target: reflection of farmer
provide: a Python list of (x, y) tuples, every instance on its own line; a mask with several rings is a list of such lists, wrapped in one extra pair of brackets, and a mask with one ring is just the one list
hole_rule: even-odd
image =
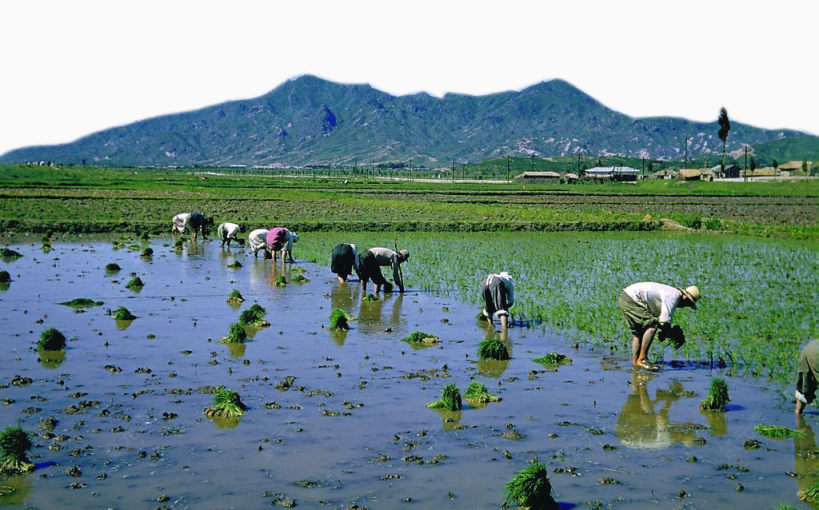
[(491, 274), (485, 277), (481, 283), (481, 293), (485, 303), (483, 311), (484, 316), (492, 325), (494, 315), (498, 315), (503, 331), (507, 328), (509, 309), (514, 303), (514, 289), (510, 273), (504, 271), (498, 274)]
[[(401, 311), (403, 303), (403, 295), (398, 295), (372, 301), (361, 301), (358, 317), (358, 322), (360, 329), (364, 332), (375, 332), (380, 333), (386, 330), (390, 331), (399, 328), (401, 321)], [(392, 299), (392, 307), (388, 316), (383, 317), (385, 304)], [(336, 288), (347, 287), (345, 286), (337, 286)]]
[[(635, 370), (632, 374), (632, 392), (628, 397), (618, 416), (616, 427), (616, 434), (621, 443), (627, 446), (636, 448), (657, 449), (668, 447), (674, 442), (690, 443), (697, 436), (690, 430), (669, 424), (669, 411), (671, 403), (679, 399), (681, 387), (675, 388), (673, 384), (668, 390), (657, 390), (656, 398), (653, 402), (648, 394), (647, 383), (650, 379), (649, 374)], [(654, 411), (654, 406), (662, 400), (664, 406), (658, 411)]]
[(392, 292), (392, 286), (383, 276), (380, 269), (381, 266), (388, 266), (392, 268), (393, 274), (393, 280), (398, 287), (401, 293), (405, 292), (402, 276), (399, 265), (409, 259), (409, 252), (406, 250), (394, 251), (387, 248), (376, 247), (366, 250), (359, 255), (359, 273), (362, 285), (362, 291), (366, 294), (366, 287), (367, 283), (371, 278), (375, 285), (375, 294), (379, 293), (382, 286), (384, 286), (386, 292)]
[(283, 227), (277, 227), (268, 231), (266, 240), (268, 249), (272, 254), (273, 260), (276, 261), (277, 253), (281, 252), (282, 259), (283, 264), (289, 256), (290, 263), (294, 262), (292, 255), (292, 247), (294, 243), (299, 241), (299, 235)]
[(814, 401), (816, 395), (817, 385), (819, 378), (819, 344), (819, 339), (812, 340), (801, 350), (798, 361), (796, 389), (795, 393), (796, 401), (795, 414), (801, 414), (807, 405)]
[(684, 289), (680, 289), (654, 282), (639, 282), (626, 287), (621, 293), (619, 299), (619, 306), (625, 317), (629, 328), (633, 334), (632, 343), (633, 365), (652, 370), (658, 370), (657, 366), (649, 362), (647, 355), (658, 327), (662, 330), (668, 330), (675, 310), (679, 307), (685, 307), (696, 308), (696, 302), (700, 297), (700, 292), (696, 286), (691, 286)]
[(241, 229), (238, 224), (225, 222), (220, 224), (217, 228), (217, 235), (221, 241), (221, 246), (223, 247), (227, 244), (228, 249), (232, 240), (238, 242), (237, 236)]
[(819, 455), (817, 455), (814, 432), (810, 426), (805, 422), (803, 414), (796, 417), (796, 432), (802, 433), (794, 437), (794, 454), (795, 472), (799, 475), (797, 478), (797, 485), (800, 490), (807, 490), (817, 482), (817, 475), (819, 475)]
[(349, 275), (354, 271), (360, 277), (358, 262), (358, 256), (355, 244), (340, 243), (333, 248), (331, 255), (331, 271), (337, 275), (339, 283), (344, 283)]
[(248, 242), (250, 247), (253, 252), (255, 258), (256, 258), (259, 250), (265, 250), (265, 257), (268, 255), (266, 242), (268, 231), (267, 229), (254, 229), (248, 236)]

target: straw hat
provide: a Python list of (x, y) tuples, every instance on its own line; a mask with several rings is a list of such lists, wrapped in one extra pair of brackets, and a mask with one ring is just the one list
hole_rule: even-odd
[(404, 261), (408, 260), (409, 256), (409, 251), (404, 249), (405, 250), (399, 250), (398, 254), (399, 254), (402, 260), (403, 261)]
[(684, 289), (680, 289), (682, 293), (686, 296), (691, 303), (692, 308), (696, 308), (696, 303), (701, 297), (700, 291), (697, 286), (690, 286)]

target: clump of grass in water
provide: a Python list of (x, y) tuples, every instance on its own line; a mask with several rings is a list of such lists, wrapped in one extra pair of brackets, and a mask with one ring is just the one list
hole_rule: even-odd
[(484, 384), (475, 380), (469, 386), (463, 396), (466, 401), (472, 405), (480, 404), (484, 404), (492, 402), (497, 402), (501, 401), (501, 397), (496, 396), (489, 393), (488, 390)]
[(296, 283), (305, 283), (311, 281), (305, 277), (301, 274), (297, 274), (291, 278), (292, 281)]
[(236, 322), (231, 324), (229, 328), (227, 336), (222, 338), (221, 341), (223, 343), (242, 343), (247, 339), (247, 334), (242, 323)]
[(480, 359), (506, 360), (510, 359), (509, 351), (505, 344), (499, 338), (489, 338), (481, 342), (478, 347), (478, 355)]
[(123, 307), (119, 307), (114, 311), (113, 315), (115, 320), (122, 321), (129, 321), (138, 318), (132, 314), (127, 308)]
[(228, 268), (235, 269), (242, 268), (243, 266), (238, 260), (234, 260), (232, 263), (227, 265)]
[(45, 253), (47, 253), (53, 250), (53, 248), (50, 243), (44, 242), (41, 247), (41, 250)]
[(284, 275), (279, 275), (276, 279), (274, 285), (278, 287), (285, 287), (288, 283)]
[(363, 299), (362, 297), (362, 301), (369, 302), (378, 301), (379, 299), (376, 295), (372, 294), (367, 294)]
[(700, 408), (703, 410), (724, 410), (724, 406), (730, 401), (727, 384), (721, 377), (712, 379), (707, 397), (700, 403)]
[(336, 308), (331, 311), (330, 317), (330, 329), (335, 330), (349, 330), (349, 322), (355, 318), (349, 314), (344, 310), (340, 308)]
[(9, 249), (5, 247), (0, 250), (0, 258), (7, 259), (16, 259), (22, 257), (22, 254), (14, 250)]
[(291, 267), (290, 271), (293, 273), (299, 273), (297, 274), (306, 273), (307, 270), (305, 268), (297, 266), (293, 266), (295, 267)]
[(7, 283), (11, 282), (10, 272), (4, 270), (0, 272), (0, 283)]
[(138, 277), (134, 277), (126, 284), (126, 288), (133, 289), (140, 289), (144, 286), (144, 282)]
[(68, 301), (56, 303), (58, 304), (67, 306), (75, 308), (83, 308), (96, 306), (100, 306), (104, 304), (102, 301), (93, 301), (92, 299), (84, 298), (75, 298), (75, 299)]
[(557, 352), (550, 352), (543, 356), (538, 358), (533, 359), (533, 361), (541, 364), (546, 365), (557, 366), (571, 363), (572, 360), (568, 356), (556, 353)]
[(427, 404), (427, 408), (438, 409), (445, 409), (451, 411), (459, 411), (462, 407), (462, 401), (460, 393), (456, 385), (454, 384), (449, 384), (442, 389), (442, 396), (440, 400)]
[(428, 333), (417, 331), (415, 331), (408, 336), (402, 339), (402, 341), (412, 344), (419, 344), (430, 345), (435, 344), (439, 342), (439, 337)]
[(759, 434), (772, 439), (801, 438), (805, 436), (804, 433), (785, 427), (766, 424), (759, 424), (753, 429)]
[(153, 253), (153, 249), (149, 247), (147, 247), (143, 249), (141, 253), (141, 257), (146, 257), (144, 258), (152, 257)]
[(54, 328), (50, 328), (43, 331), (40, 336), (40, 340), (38, 342), (38, 348), (41, 350), (52, 351), (56, 351), (64, 349), (66, 345), (66, 338), (60, 331)]
[(551, 495), (551, 485), (545, 465), (536, 460), (525, 468), (519, 471), (505, 487), (505, 500), (507, 504), (531, 509), (556, 510), (560, 507)]
[(242, 416), (247, 408), (241, 400), (237, 392), (225, 389), (224, 387), (220, 387), (214, 395), (214, 405), (203, 410), (204, 414), (209, 417), (236, 418)]
[(29, 472), (35, 468), (34, 464), (30, 462), (26, 455), (31, 448), (32, 444), (26, 432), (19, 426), (7, 427), (0, 435), (0, 470), (0, 474), (5, 475), (11, 475)]
[(239, 305), (245, 300), (238, 289), (233, 289), (227, 299), (227, 303), (233, 305)]
[(121, 270), (121, 268), (118, 264), (114, 263), (110, 263), (105, 266), (105, 271), (111, 273), (117, 272)]
[(180, 251), (184, 248), (185, 241), (184, 237), (180, 237), (175, 240), (173, 247), (175, 251)]
[(819, 501), (819, 481), (815, 481), (808, 489), (798, 491), (798, 498), (802, 501), (808, 503), (812, 505), (816, 505)]
[(269, 326), (269, 322), (261, 320), (267, 312), (260, 304), (253, 304), (251, 307), (240, 313), (239, 322), (242, 326), (251, 327), (257, 327), (257, 328)]

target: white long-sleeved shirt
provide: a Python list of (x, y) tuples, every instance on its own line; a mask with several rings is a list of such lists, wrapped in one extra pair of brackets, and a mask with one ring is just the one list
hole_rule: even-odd
[(624, 290), (628, 296), (632, 298), (635, 302), (645, 304), (653, 315), (658, 318), (660, 323), (670, 323), (674, 313), (682, 297), (682, 293), (679, 289), (663, 284), (652, 282), (639, 282), (626, 287)]
[(250, 247), (254, 252), (254, 254), (259, 250), (266, 247), (266, 240), (268, 229), (256, 229), (251, 232), (248, 236)]

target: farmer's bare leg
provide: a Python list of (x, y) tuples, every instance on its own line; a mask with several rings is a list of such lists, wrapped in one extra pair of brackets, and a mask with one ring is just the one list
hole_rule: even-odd
[(337, 277), (339, 284), (345, 283), (346, 281), (346, 277), (338, 276)]
[(500, 319), (502, 331), (507, 329), (508, 321), (508, 316), (505, 314), (501, 315), (500, 314)]
[(636, 365), (639, 357), (640, 349), (640, 338), (636, 336), (633, 336), (632, 341), (632, 360), (634, 365)]
[(640, 346), (640, 352), (637, 361), (638, 364), (642, 362), (647, 361), (647, 356), (655, 334), (657, 328), (647, 328), (643, 334)]

